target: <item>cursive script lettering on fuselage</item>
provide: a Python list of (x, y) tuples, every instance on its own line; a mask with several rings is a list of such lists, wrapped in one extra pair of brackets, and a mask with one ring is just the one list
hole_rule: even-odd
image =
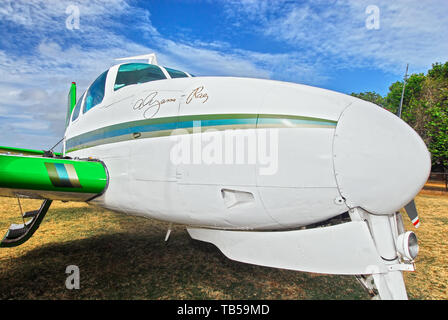
[(193, 89), (191, 93), (189, 95), (186, 100), (186, 104), (188, 104), (194, 99), (202, 99), (202, 103), (208, 102), (207, 101), (209, 97), (207, 93), (205, 92), (204, 91), (204, 86), (200, 86), (200, 87)]
[(147, 119), (154, 118), (152, 117), (156, 116), (160, 109), (161, 105), (171, 102), (175, 102), (177, 98), (170, 98), (162, 99), (160, 100), (156, 99), (158, 92), (154, 91), (150, 93), (144, 98), (141, 98), (136, 101), (133, 107), (134, 110), (143, 110), (143, 117)]

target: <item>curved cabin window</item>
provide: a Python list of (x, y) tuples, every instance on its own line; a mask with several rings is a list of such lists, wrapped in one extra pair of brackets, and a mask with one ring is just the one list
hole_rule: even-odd
[(158, 80), (166, 79), (166, 77), (162, 71), (159, 67), (151, 64), (139, 63), (127, 63), (129, 64), (124, 64), (119, 67), (114, 87), (114, 91), (129, 85), (138, 84)]
[(79, 116), (82, 103), (83, 99), (85, 95), (85, 91), (82, 96), (80, 98), (75, 106), (72, 117), (72, 122), (76, 120), (78, 117)]
[(106, 71), (100, 75), (92, 84), (87, 91), (84, 105), (83, 112), (84, 113), (88, 111), (100, 103), (101, 103), (104, 97), (105, 88), (105, 84), (108, 71)]
[(165, 68), (166, 72), (167, 71), (171, 78), (180, 78), (187, 77), (189, 76), (185, 73), (181, 71), (173, 69), (166, 67)]

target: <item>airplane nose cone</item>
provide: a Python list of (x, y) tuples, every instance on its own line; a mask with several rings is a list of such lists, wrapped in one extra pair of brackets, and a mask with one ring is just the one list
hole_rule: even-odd
[(349, 207), (360, 207), (374, 214), (389, 214), (401, 209), (414, 198), (424, 185), (429, 175), (431, 167), (430, 155), (425, 144), (418, 134), (402, 120), (395, 115), (374, 104), (363, 101), (355, 101), (344, 110), (337, 124), (333, 145), (334, 168), (336, 180), (341, 194)]

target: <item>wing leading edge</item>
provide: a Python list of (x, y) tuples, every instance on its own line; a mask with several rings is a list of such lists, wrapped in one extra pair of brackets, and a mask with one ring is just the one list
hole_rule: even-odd
[(23, 198), (45, 199), (58, 200), (87, 201), (103, 193), (107, 186), (108, 182), (108, 177), (107, 170), (103, 162), (96, 160), (79, 160), (65, 159), (54, 157), (47, 157), (16, 155), (9, 154), (7, 155), (0, 155), (0, 196)]

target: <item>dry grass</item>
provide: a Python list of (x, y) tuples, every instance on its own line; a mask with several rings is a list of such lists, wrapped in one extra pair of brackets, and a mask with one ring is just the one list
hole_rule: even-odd
[(448, 197), (448, 193), (432, 192), (423, 190), (416, 199), (416, 203), (419, 213), (421, 224), (418, 229), (413, 228), (408, 219), (404, 219), (407, 230), (413, 230), (418, 236), (420, 249), (419, 254), (416, 260), (416, 272), (410, 273), (404, 273), (409, 295), (416, 299), (433, 299), (448, 300)]
[[(0, 299), (369, 299), (353, 277), (320, 275), (253, 266), (228, 260), (213, 245), (191, 240), (182, 226), (175, 226), (168, 245), (163, 242), (167, 225), (161, 222), (135, 217), (130, 217), (78, 203), (54, 202), (40, 228), (30, 240), (20, 247), (0, 249)], [(423, 193), (416, 200), (421, 213), (422, 226), (417, 231), (420, 240), (421, 250), (417, 263), (417, 272), (405, 274), (410, 299), (448, 299), (446, 287), (448, 279), (447, 269), (448, 197)], [(5, 232), (11, 223), (20, 223), (16, 199), (0, 198), (0, 232)], [(67, 290), (65, 286), (65, 267), (72, 264), (79, 266), (81, 274), (81, 290)], [(27, 200), (22, 202), (25, 210), (31, 210), (39, 207), (40, 201)]]
[(447, 192), (446, 185), (444, 181), (434, 181), (428, 180), (425, 185), (424, 187), (426, 190), (430, 190), (441, 191)]

